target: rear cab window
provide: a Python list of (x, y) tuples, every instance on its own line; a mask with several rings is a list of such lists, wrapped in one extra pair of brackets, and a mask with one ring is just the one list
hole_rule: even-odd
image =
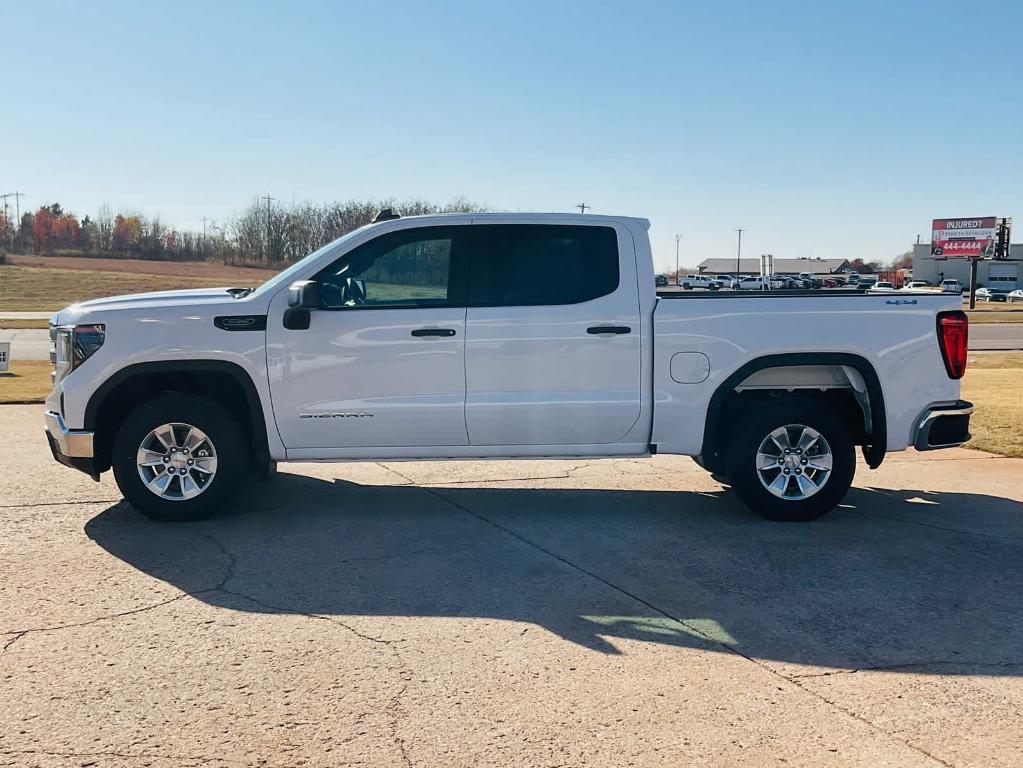
[(471, 307), (561, 305), (581, 303), (614, 293), (620, 281), (617, 233), (613, 227), (598, 226), (513, 224), (475, 224), (473, 230), (469, 274), (468, 300)]

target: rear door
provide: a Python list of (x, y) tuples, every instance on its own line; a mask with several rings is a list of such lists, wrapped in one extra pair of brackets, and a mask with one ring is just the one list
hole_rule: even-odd
[(622, 440), (639, 417), (641, 406), (641, 329), (634, 247), (629, 231), (611, 226), (588, 226), (553, 224), (473, 224), (469, 271), (469, 305), (466, 327), (466, 421), (470, 444), (482, 446), (611, 444)]

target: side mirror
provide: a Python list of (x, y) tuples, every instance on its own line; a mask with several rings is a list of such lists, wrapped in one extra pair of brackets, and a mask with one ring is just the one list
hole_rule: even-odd
[(289, 286), (288, 299), (289, 308), (285, 312), (283, 318), (283, 326), (290, 330), (307, 330), (310, 326), (310, 310), (321, 308), (320, 293), (320, 286), (316, 281), (307, 280), (294, 282)]
[(289, 307), (309, 310), (312, 309), (317, 309), (321, 307), (319, 284), (315, 281), (307, 280), (293, 282), (289, 287), (288, 300)]

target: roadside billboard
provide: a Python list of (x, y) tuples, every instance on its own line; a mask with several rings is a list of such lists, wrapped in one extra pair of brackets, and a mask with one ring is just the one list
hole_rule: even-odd
[(999, 217), (974, 217), (972, 218), (954, 218), (933, 220), (932, 227), (931, 252), (933, 256), (943, 258), (978, 258), (994, 256), (999, 224)]

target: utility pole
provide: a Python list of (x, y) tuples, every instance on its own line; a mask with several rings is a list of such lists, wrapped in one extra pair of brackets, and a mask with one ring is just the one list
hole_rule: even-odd
[(587, 208), (592, 208), (585, 203), (581, 203), (574, 206), (580, 209), (581, 213), (585, 214)]
[(735, 230), (738, 234), (738, 241), (736, 263), (736, 277), (740, 276), (741, 245), (742, 233), (747, 230), (742, 228), (739, 228)]
[(207, 217), (201, 217), (201, 219), (203, 226), (202, 240), (201, 249), (203, 255), (205, 258), (206, 244), (206, 231)]
[(266, 200), (267, 206), (267, 263), (270, 264), (271, 238), (271, 201), (277, 199), (267, 195), (260, 198)]
[(20, 197), (26, 194), (17, 191), (16, 192), (0, 194), (0, 198), (3, 198), (4, 212), (4, 218), (7, 223), (13, 239), (15, 230), (10, 227), (10, 222), (8, 214), (8, 198), (15, 197), (16, 213), (16, 224), (17, 232), (20, 234), (21, 219), (20, 214)]
[(676, 285), (678, 284), (679, 276), (679, 244), (682, 233), (675, 234), (676, 250), (676, 272), (675, 270)]

